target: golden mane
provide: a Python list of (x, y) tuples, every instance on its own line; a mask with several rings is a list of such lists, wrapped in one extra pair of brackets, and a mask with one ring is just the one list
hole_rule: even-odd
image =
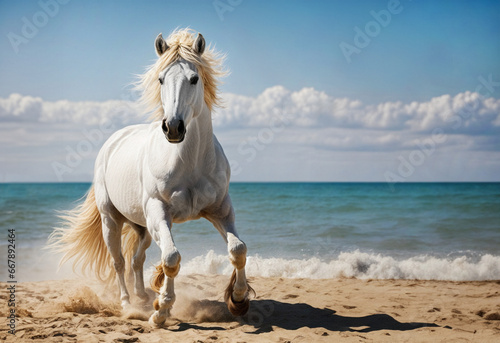
[(160, 92), (161, 86), (158, 80), (159, 73), (172, 63), (178, 60), (183, 59), (194, 64), (197, 69), (204, 86), (204, 100), (210, 111), (216, 106), (220, 106), (221, 102), (217, 87), (219, 82), (216, 78), (226, 76), (227, 72), (222, 66), (225, 56), (218, 53), (215, 49), (210, 46), (200, 55), (195, 52), (192, 47), (196, 37), (193, 30), (187, 28), (185, 29), (177, 29), (169, 35), (166, 41), (169, 47), (167, 51), (161, 55), (153, 65), (149, 66), (144, 74), (139, 76), (139, 80), (136, 84), (136, 88), (143, 92), (139, 101), (151, 114), (151, 119), (160, 121), (163, 117), (163, 112)]

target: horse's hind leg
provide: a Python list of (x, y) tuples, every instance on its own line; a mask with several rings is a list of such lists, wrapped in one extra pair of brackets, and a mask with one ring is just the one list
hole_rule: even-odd
[(135, 280), (134, 287), (134, 291), (136, 295), (140, 298), (145, 301), (150, 300), (145, 290), (144, 284), (143, 267), (146, 257), (146, 251), (150, 245), (152, 240), (151, 236), (145, 227), (133, 224), (130, 224), (139, 236), (139, 242), (134, 253), (132, 260), (132, 269), (134, 273)]
[(123, 224), (123, 219), (112, 215), (107, 211), (101, 211), (102, 229), (103, 237), (109, 252), (114, 261), (114, 267), (117, 275), (120, 289), (120, 296), (122, 307), (124, 308), (130, 304), (130, 298), (125, 281), (125, 260), (121, 251), (121, 236)]

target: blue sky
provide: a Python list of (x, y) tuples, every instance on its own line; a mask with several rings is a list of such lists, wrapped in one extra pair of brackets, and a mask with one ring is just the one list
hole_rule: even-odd
[[(50, 141), (40, 136), (40, 142), (19, 142), (23, 132), (28, 136), (34, 128), (13, 118), (11, 94), (40, 99), (40, 109), (64, 100), (85, 107), (83, 102), (95, 102), (103, 106), (110, 101), (134, 99), (127, 87), (155, 58), (153, 40), (160, 31), (165, 36), (175, 28), (188, 26), (199, 32), (220, 51), (227, 53), (226, 65), (231, 71), (221, 89), (231, 104), (261, 100), (272, 95), (297, 106), (288, 110), (298, 117), (282, 132), (273, 132), (273, 142), (255, 146), (258, 155), (251, 162), (241, 154), (242, 146), (265, 131), (265, 123), (255, 123), (250, 120), (235, 123), (215, 125), (216, 132), (227, 145), (226, 152), (244, 171), (235, 180), (289, 180), (384, 181), (390, 171), (405, 181), (500, 180), (497, 104), (485, 100), (500, 98), (500, 90), (496, 85), (489, 92), (483, 85), (481, 98), (467, 97), (465, 93), (477, 91), (482, 80), (500, 81), (500, 3), (496, 1), (358, 1), (210, 1), (60, 1), (0, 1), (0, 99), (5, 99), (0, 118), (5, 134), (16, 131), (16, 137), (3, 137), (2, 175), (4, 180), (54, 180), (51, 163), (64, 159), (69, 147), (79, 143), (63, 135)], [(467, 101), (474, 103), (476, 114), (458, 130), (448, 128), (446, 141), (439, 145), (409, 177), (402, 177), (397, 169), (418, 145), (416, 141), (432, 140), (432, 129), (446, 129), (446, 121), (438, 121), (440, 104), (446, 103), (450, 112), (467, 105)], [(42, 123), (40, 127), (49, 134), (58, 125), (82, 139), (82, 125), (93, 125), (84, 121), (77, 124), (54, 119), (51, 127), (34, 106), (21, 113)], [(23, 37), (23, 26), (44, 19), (44, 8), (54, 9), (54, 3), (58, 8), (33, 35), (18, 45), (11, 43), (14, 36)], [(65, 175), (64, 181), (91, 179), (92, 152), (73, 173)], [(304, 105), (316, 98), (321, 105), (310, 117), (319, 119), (311, 123), (298, 120), (311, 108)], [(342, 120), (336, 117), (341, 107), (333, 106), (335, 99), (348, 99), (351, 111)], [(368, 46), (358, 47), (355, 40), (358, 28), (365, 34), (371, 27)], [(395, 123), (375, 127), (367, 125), (378, 116), (394, 119)], [(373, 13), (389, 13), (390, 8), (397, 9), (383, 25), (376, 22)], [(322, 168), (306, 167), (290, 173), (298, 154), (304, 165), (316, 165)], [(30, 159), (40, 162), (41, 175), (26, 170)], [(359, 52), (346, 57), (340, 47), (342, 43), (356, 47)], [(221, 120), (229, 117), (234, 105), (221, 111)], [(423, 104), (418, 111), (405, 107), (413, 102)], [(385, 114), (376, 112), (377, 108), (399, 108)], [(430, 126), (413, 124), (418, 117)], [(269, 163), (278, 164), (275, 173), (268, 168)], [(449, 96), (451, 100), (433, 101), (441, 96)], [(301, 144), (301, 136), (312, 137)], [(332, 106), (338, 109), (336, 113), (329, 113)], [(302, 92), (306, 88), (316, 92)]]
[[(387, 1), (243, 1), (231, 11), (222, 12), (222, 22), (212, 1), (88, 1), (72, 0), (59, 8), (59, 13), (47, 23), (29, 43), (20, 45), (18, 54), (14, 53), (7, 38), (0, 41), (0, 70), (2, 77), (0, 96), (7, 96), (13, 92), (42, 97), (48, 100), (101, 100), (119, 99), (123, 86), (133, 81), (133, 75), (142, 72), (145, 65), (155, 58), (151, 43), (159, 32), (167, 34), (175, 28), (189, 26), (198, 31), (228, 55), (228, 66), (233, 71), (222, 90), (239, 94), (256, 95), (266, 88), (279, 84), (293, 90), (309, 87), (320, 89), (336, 97), (355, 97), (368, 102), (425, 100), (433, 96), (458, 93), (474, 88), (479, 74), (500, 73), (500, 4), (496, 1), (400, 1), (401, 12), (392, 16), (391, 20), (360, 54), (353, 55), (351, 64), (347, 63), (339, 47), (340, 42), (353, 43), (355, 25), (362, 28), (373, 19), (369, 12), (387, 9)], [(21, 17), (31, 18), (41, 8), (36, 1), (2, 1), (0, 15), (2, 37), (9, 32), (20, 33), (23, 24)]]

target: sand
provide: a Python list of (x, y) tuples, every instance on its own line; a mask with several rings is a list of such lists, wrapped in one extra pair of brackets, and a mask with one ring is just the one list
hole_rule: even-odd
[[(106, 289), (96, 282), (85, 280), (46, 281), (20, 283), (16, 285), (16, 302), (17, 320), (15, 337), (8, 333), (7, 318), (0, 328), (0, 339), (12, 342), (201, 342), (381, 342), (500, 342), (500, 282), (458, 282), (391, 280), (324, 279), (252, 278), (252, 284), (258, 295), (252, 302), (249, 314), (241, 318), (235, 318), (228, 312), (222, 299), (227, 276), (178, 276), (176, 283), (177, 300), (171, 317), (163, 328), (152, 328), (146, 321), (153, 310), (151, 305), (137, 305), (126, 311), (121, 310), (115, 289)], [(8, 314), (7, 300), (8, 296), (7, 283), (1, 283), (1, 317), (6, 318)]]

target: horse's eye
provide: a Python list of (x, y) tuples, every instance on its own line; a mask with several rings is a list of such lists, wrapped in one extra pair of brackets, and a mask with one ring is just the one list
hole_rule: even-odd
[(163, 85), (163, 80), (164, 79), (160, 78), (158, 80), (161, 85)]
[(196, 85), (199, 79), (199, 76), (197, 75), (195, 75), (190, 78), (190, 82), (192, 85)]

